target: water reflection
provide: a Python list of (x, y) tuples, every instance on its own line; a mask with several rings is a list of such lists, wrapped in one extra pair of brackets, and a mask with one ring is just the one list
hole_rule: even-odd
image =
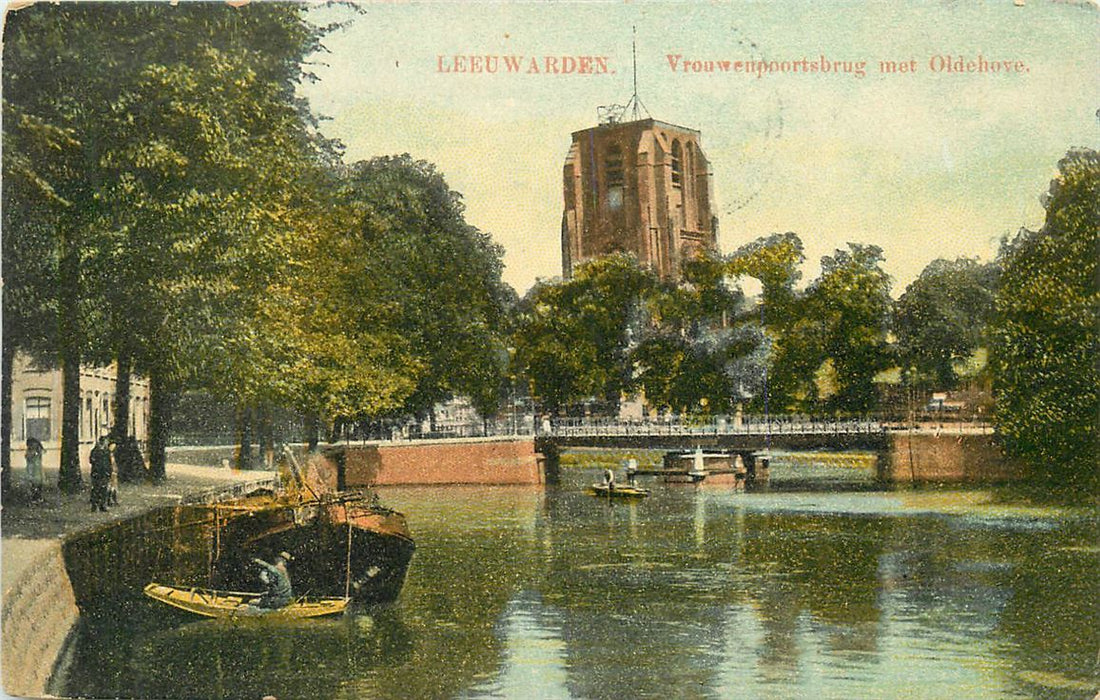
[(1097, 522), (1090, 512), (1015, 510), (982, 505), (969, 493), (737, 493), (725, 488), (657, 485), (645, 502), (609, 504), (581, 493), (594, 474), (570, 469), (562, 486), (549, 490), (522, 488), (425, 488), (388, 490), (384, 500), (409, 514), (419, 544), (402, 597), (394, 606), (340, 619), (281, 628), (167, 621), (162, 615), (136, 613), (124, 623), (88, 619), (80, 632), (62, 692), (100, 696), (163, 697), (395, 698), (826, 697), (1088, 697), (1097, 687)]

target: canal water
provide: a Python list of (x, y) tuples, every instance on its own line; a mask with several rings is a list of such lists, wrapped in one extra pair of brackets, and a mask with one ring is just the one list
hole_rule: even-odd
[(1091, 698), (1098, 691), (1100, 531), (1092, 509), (1032, 507), (989, 490), (874, 491), (858, 481), (842, 491), (831, 478), (828, 491), (784, 487), (781, 468), (771, 491), (745, 494), (725, 487), (651, 484), (654, 494), (643, 502), (610, 504), (582, 492), (598, 473), (597, 467), (565, 470), (562, 484), (544, 489), (459, 487), (387, 489), (382, 500), (408, 514), (418, 546), (401, 599), (390, 607), (357, 611), (342, 618), (294, 623), (191, 621), (145, 602), (82, 620), (53, 692), (67, 696), (165, 698), (350, 698)]

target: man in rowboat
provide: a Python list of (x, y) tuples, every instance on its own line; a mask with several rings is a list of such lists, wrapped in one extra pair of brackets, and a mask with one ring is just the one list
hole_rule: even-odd
[(604, 474), (604, 483), (608, 489), (609, 493), (615, 489), (615, 477), (614, 472), (611, 468), (606, 468)]
[(292, 586), (286, 564), (293, 559), (290, 554), (284, 551), (279, 553), (271, 564), (257, 558), (252, 561), (261, 567), (260, 578), (266, 587), (265, 594), (254, 603), (255, 607), (266, 609), (277, 609), (289, 605), (293, 600)]

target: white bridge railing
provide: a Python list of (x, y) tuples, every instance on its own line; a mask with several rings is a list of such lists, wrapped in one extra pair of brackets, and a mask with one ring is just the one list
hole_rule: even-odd
[(785, 416), (769, 419), (754, 416), (736, 420), (717, 418), (707, 419), (628, 421), (609, 419), (562, 419), (555, 421), (548, 432), (557, 437), (616, 437), (639, 436), (697, 436), (720, 435), (830, 435), (879, 434), (887, 431), (888, 425), (878, 420), (862, 419), (843, 420)]

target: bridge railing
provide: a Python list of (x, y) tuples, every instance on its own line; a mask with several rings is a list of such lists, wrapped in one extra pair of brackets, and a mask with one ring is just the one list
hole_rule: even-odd
[(887, 427), (883, 422), (873, 419), (829, 419), (798, 415), (766, 418), (762, 416), (747, 416), (737, 419), (719, 417), (711, 418), (671, 417), (667, 419), (623, 420), (608, 418), (585, 418), (559, 419), (552, 423), (548, 432), (555, 436), (568, 437), (674, 436), (801, 434), (869, 434), (886, 432)]

